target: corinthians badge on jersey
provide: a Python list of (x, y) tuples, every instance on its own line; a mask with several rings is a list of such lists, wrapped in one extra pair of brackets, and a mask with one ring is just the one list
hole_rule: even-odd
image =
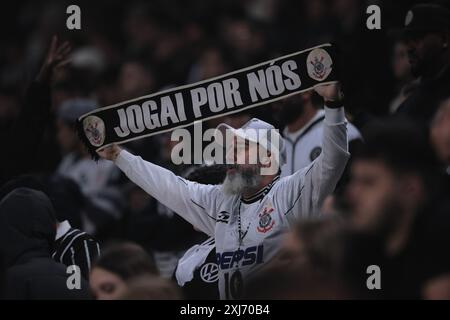
[(308, 55), (306, 60), (307, 68), (308, 75), (313, 79), (317, 81), (322, 81), (326, 79), (332, 70), (332, 60), (328, 52), (320, 48), (318, 48), (311, 51)]
[(105, 126), (104, 121), (100, 118), (92, 115), (87, 117), (83, 120), (83, 129), (87, 138), (92, 145), (97, 147), (102, 145), (104, 141), (105, 137)]
[(269, 231), (274, 227), (275, 221), (272, 217), (271, 214), (274, 210), (274, 208), (270, 205), (269, 205), (264, 208), (263, 212), (259, 214), (260, 219), (259, 220), (259, 224), (257, 227), (258, 232), (265, 233)]

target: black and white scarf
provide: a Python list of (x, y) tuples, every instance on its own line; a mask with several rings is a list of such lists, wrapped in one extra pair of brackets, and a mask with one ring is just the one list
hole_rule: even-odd
[(93, 156), (97, 158), (96, 152), (102, 148), (115, 143), (119, 144), (165, 132), (178, 128), (187, 127), (197, 121), (202, 121), (238, 112), (276, 101), (312, 89), (314, 86), (338, 82), (335, 60), (335, 47), (330, 44), (324, 44), (319, 46), (311, 48), (264, 62), (220, 76), (195, 83), (178, 87), (126, 101), (113, 105), (97, 109), (81, 116), (77, 124), (80, 137), (86, 145)]

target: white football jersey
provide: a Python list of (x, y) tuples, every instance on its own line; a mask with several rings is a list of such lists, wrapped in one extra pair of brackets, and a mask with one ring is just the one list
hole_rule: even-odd
[(159, 201), (181, 216), (197, 228), (215, 238), (217, 257), (219, 268), (219, 288), (221, 299), (237, 299), (241, 296), (245, 282), (277, 254), (283, 239), (282, 235), (289, 229), (290, 224), (299, 219), (307, 218), (317, 214), (325, 197), (333, 192), (349, 158), (346, 123), (343, 108), (335, 109), (325, 108), (325, 118), (323, 131), (322, 152), (311, 165), (287, 177), (281, 178), (277, 176), (272, 182), (249, 199), (242, 199), (239, 195), (225, 195), (221, 185), (204, 185), (186, 180), (161, 167), (145, 161), (141, 157), (122, 151), (115, 161), (118, 167), (134, 182)]
[[(322, 141), (325, 112), (324, 110), (318, 110), (315, 116), (306, 124), (300, 129), (294, 132), (288, 132), (287, 127), (283, 130), (283, 137), (285, 138), (286, 158), (286, 162), (281, 169), (281, 177), (289, 176), (295, 172), (306, 167), (319, 156), (322, 150)], [(348, 140), (350, 142), (363, 137), (355, 126), (347, 122)]]

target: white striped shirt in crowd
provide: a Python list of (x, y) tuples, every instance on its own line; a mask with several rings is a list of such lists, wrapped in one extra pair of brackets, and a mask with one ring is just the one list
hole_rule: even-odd
[(100, 247), (98, 242), (90, 235), (80, 230), (71, 227), (68, 221), (63, 221), (58, 226), (54, 250), (52, 257), (55, 261), (65, 264), (66, 266), (75, 265), (79, 267), (82, 275), (85, 279), (89, 280), (89, 273), (92, 265), (100, 255)]

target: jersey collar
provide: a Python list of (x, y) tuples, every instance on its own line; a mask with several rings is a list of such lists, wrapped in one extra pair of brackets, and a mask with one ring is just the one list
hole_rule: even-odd
[(58, 228), (57, 226), (57, 231), (55, 239), (56, 240), (60, 239), (63, 236), (71, 229), (71, 227), (70, 223), (66, 220), (62, 221), (64, 222), (59, 223)]
[(278, 174), (270, 183), (260, 190), (251, 196), (249, 197), (241, 197), (241, 202), (245, 204), (250, 204), (256, 202), (260, 200), (270, 191), (273, 186), (280, 178), (280, 177)]

